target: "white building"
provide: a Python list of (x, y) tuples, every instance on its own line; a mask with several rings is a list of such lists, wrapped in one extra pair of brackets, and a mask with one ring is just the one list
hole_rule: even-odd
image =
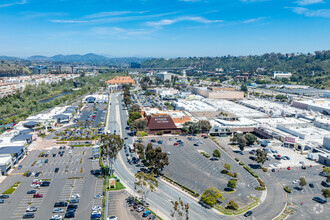
[(296, 101), (293, 101), (292, 106), (298, 108), (305, 109), (313, 111), (316, 111), (326, 115), (330, 115), (330, 99), (317, 99), (315, 100)]
[(273, 76), (274, 79), (279, 78), (290, 78), (292, 75), (292, 73), (288, 72), (274, 71)]
[(172, 74), (171, 74), (167, 72), (160, 72), (155, 74), (155, 78), (158, 78), (162, 80), (162, 81), (166, 81), (167, 80), (171, 81)]

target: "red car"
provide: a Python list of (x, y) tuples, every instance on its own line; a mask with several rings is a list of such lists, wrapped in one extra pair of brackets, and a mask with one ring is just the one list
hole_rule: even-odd
[(179, 143), (174, 143), (174, 146), (179, 145)]
[(43, 198), (43, 194), (35, 194), (34, 193), (33, 198)]
[(276, 155), (280, 158), (281, 158), (281, 155)]
[(204, 133), (203, 135), (202, 133), (201, 137), (205, 137)]
[(289, 167), (287, 167), (288, 170), (292, 170), (291, 169), (290, 165)]

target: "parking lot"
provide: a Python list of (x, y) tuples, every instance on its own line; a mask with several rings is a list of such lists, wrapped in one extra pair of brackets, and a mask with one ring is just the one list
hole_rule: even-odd
[[(63, 216), (66, 213), (52, 213), (54, 203), (62, 201), (68, 201), (75, 197), (79, 198), (78, 208), (73, 219), (87, 219), (86, 216), (90, 216), (92, 206), (97, 205), (102, 205), (102, 198), (94, 199), (95, 195), (102, 193), (103, 185), (103, 179), (97, 178), (89, 172), (93, 169), (99, 169), (98, 161), (92, 161), (92, 148), (82, 147), (83, 148), (65, 149), (61, 149), (55, 148), (49, 151), (49, 156), (40, 157), (41, 153), (47, 154), (47, 151), (32, 151), (24, 160), (21, 164), (22, 168), (20, 170), (16, 169), (0, 186), (0, 193), (9, 188), (14, 183), (19, 181), (21, 182), (18, 187), (0, 207), (0, 211), (2, 215), (1, 219), (21, 219), (28, 207), (36, 207), (35, 219), (49, 219), (55, 214)], [(33, 188), (31, 185), (36, 178), (40, 181), (45, 180), (50, 181), (50, 186)], [(33, 198), (33, 194), (27, 194), (27, 191), (35, 189), (37, 194), (43, 194), (42, 198)], [(32, 174), (28, 177), (22, 175), (28, 171)], [(41, 172), (40, 176), (34, 177), (36, 172)], [(64, 152), (62, 157), (58, 152)], [(55, 172), (55, 168), (58, 168), (58, 172)], [(48, 163), (44, 162), (48, 159)]]
[[(145, 146), (152, 139), (163, 141), (162, 145), (153, 143), (162, 147), (163, 151), (168, 153), (169, 161), (169, 166), (165, 167), (163, 173), (167, 176), (185, 186), (201, 194), (207, 187), (217, 187), (220, 191), (224, 192), (227, 187), (228, 180), (233, 178), (220, 172), (224, 169), (224, 164), (227, 163), (231, 165), (230, 172), (238, 172), (238, 178), (236, 193), (223, 193), (225, 199), (224, 203), (230, 200), (235, 200), (240, 205), (247, 205), (250, 201), (249, 196), (260, 198), (262, 192), (254, 190), (259, 184), (254, 177), (253, 177), (221, 150), (221, 159), (217, 161), (212, 161), (203, 156), (199, 151), (203, 151), (212, 156), (213, 151), (218, 148), (211, 140), (198, 137), (193, 137), (193, 140), (189, 140), (188, 137), (180, 136), (175, 137), (157, 137), (151, 138), (149, 137), (144, 139)], [(178, 145), (174, 145), (178, 140), (183, 141), (184, 145), (182, 146)], [(199, 142), (198, 147), (193, 145)]]
[(76, 122), (79, 126), (80, 124), (84, 125), (87, 125), (86, 121), (91, 121), (91, 126), (95, 128), (101, 123), (104, 122), (106, 112), (107, 104), (101, 103), (96, 103), (94, 104), (90, 103), (86, 103), (86, 105), (84, 109), (82, 111), (79, 116), (77, 116)]

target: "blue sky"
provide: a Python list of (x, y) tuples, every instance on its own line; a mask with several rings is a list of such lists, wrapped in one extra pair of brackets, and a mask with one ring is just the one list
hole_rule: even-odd
[(79, 54), (94, 53), (119, 57), (128, 56), (176, 57), (238, 55), (261, 54), (269, 52), (312, 52), (316, 50), (330, 49), (330, 0), (0, 0), (0, 55), (26, 57), (32, 55)]

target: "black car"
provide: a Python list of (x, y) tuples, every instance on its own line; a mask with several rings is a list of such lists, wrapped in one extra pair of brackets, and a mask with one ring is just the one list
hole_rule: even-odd
[(67, 207), (68, 205), (68, 203), (66, 202), (58, 202), (54, 204), (54, 207)]
[(42, 187), (46, 187), (50, 185), (50, 182), (48, 181), (44, 181), (39, 185)]
[(313, 197), (313, 199), (311, 199), (322, 204), (326, 203), (326, 200), (324, 200), (318, 197)]
[(329, 187), (330, 186), (326, 181), (322, 181), (321, 184), (321, 185), (325, 187)]
[(70, 209), (77, 209), (78, 207), (78, 205), (70, 204), (70, 206), (69, 204), (67, 208)]
[(77, 209), (71, 208), (69, 210), (69, 208), (65, 211), (68, 212), (75, 212), (76, 210)]
[(29, 171), (26, 175), (26, 177), (30, 177), (32, 173), (30, 172)]
[(18, 168), (19, 171), (22, 167), (22, 165), (19, 165)]
[(1, 194), (0, 199), (5, 199), (9, 198), (9, 195), (2, 195)]
[(314, 188), (314, 184), (310, 183), (309, 186), (309, 187)]
[(4, 200), (2, 199), (0, 199), (0, 204), (3, 204), (4, 202)]
[(79, 203), (79, 199), (72, 199), (71, 201), (70, 199), (70, 204)]
[(58, 173), (59, 169), (60, 168), (55, 168), (54, 172), (57, 173)]
[(48, 159), (47, 158), (44, 162), (44, 163), (48, 163)]
[(31, 190), (26, 193), (28, 194), (36, 194), (36, 190)]
[(75, 217), (75, 213), (73, 212), (66, 212), (64, 218), (74, 218)]
[(245, 213), (244, 216), (244, 217), (248, 217), (252, 215), (252, 211), (249, 211)]
[(53, 153), (53, 157), (56, 157), (56, 153)]
[(41, 172), (37, 172), (35, 175), (35, 177), (38, 177), (39, 176)]
[(33, 218), (35, 217), (35, 214), (33, 213), (28, 213), (24, 214), (22, 218), (24, 219)]

